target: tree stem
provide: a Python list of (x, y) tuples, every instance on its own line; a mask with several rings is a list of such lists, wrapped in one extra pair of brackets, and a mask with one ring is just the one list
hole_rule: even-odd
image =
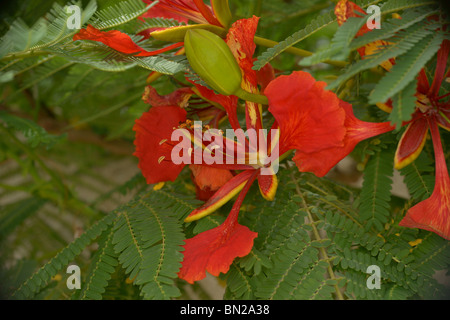
[[(294, 47), (291, 47), (293, 46), (287, 48), (283, 51), (296, 55), (296, 56), (305, 57), (311, 56), (314, 53), (309, 51)], [(254, 38), (255, 43), (262, 46), (266, 47), (271, 48), (277, 45), (279, 43), (278, 42), (260, 37), (256, 36)], [(349, 63), (345, 61), (340, 61), (329, 60), (322, 62), (324, 63), (338, 67), (344, 67)]]

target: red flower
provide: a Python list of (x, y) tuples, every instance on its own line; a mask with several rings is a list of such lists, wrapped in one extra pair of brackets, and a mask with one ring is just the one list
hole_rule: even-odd
[(302, 172), (310, 171), (320, 177), (325, 175), (328, 171), (353, 150), (358, 142), (394, 129), (388, 122), (380, 123), (372, 123), (361, 121), (354, 116), (351, 105), (339, 99), (333, 92), (324, 90), (325, 82), (316, 82), (311, 75), (304, 71), (293, 72), (290, 76), (281, 76), (270, 83), (264, 92), (269, 100), (269, 110), (274, 116), (280, 128), (281, 135), (280, 140), (280, 155), (291, 149), (295, 149), (296, 153), (293, 159)]
[(206, 271), (217, 277), (221, 273), (227, 273), (231, 264), (236, 257), (244, 257), (250, 252), (253, 246), (253, 240), (257, 237), (257, 233), (251, 231), (246, 227), (239, 224), (238, 219), (239, 210), (245, 196), (256, 177), (258, 171), (245, 171), (235, 178), (237, 178), (244, 183), (244, 187), (233, 206), (230, 213), (227, 218), (220, 226), (201, 233), (190, 239), (185, 240), (184, 251), (184, 258), (182, 266), (178, 274), (179, 278), (183, 279), (190, 283), (203, 279), (206, 275)]
[[(450, 71), (446, 73), (447, 62), (450, 49), (450, 41), (446, 39), (442, 43), (437, 55), (437, 64), (433, 80), (430, 86), (425, 69), (421, 69), (417, 77), (418, 81), (416, 94), (417, 100), (416, 105), (417, 107), (410, 121), (403, 124), (408, 125), (399, 142), (394, 159), (395, 169), (401, 169), (414, 161), (420, 154), (426, 142), (428, 132), (430, 128), (434, 148), (436, 167), (436, 181), (432, 195), (427, 199), (419, 203), (410, 209), (399, 225), (414, 228), (419, 228), (434, 232), (444, 238), (450, 240), (450, 180), (442, 147), (439, 131), (439, 126), (450, 131), (450, 103), (442, 101), (448, 94), (439, 96), (439, 92), (443, 79), (449, 75)], [(349, 17), (357, 16), (355, 12), (365, 13), (362, 9), (350, 1), (342, 0), (336, 5), (335, 12), (340, 25)], [(385, 45), (381, 40), (358, 50), (362, 58)], [(391, 99), (384, 103), (377, 103), (378, 107), (387, 112), (391, 112), (393, 107)], [(396, 59), (391, 59), (381, 65), (389, 72)], [(365, 26), (357, 33), (358, 37), (370, 30)], [(436, 19), (433, 15), (430, 19)]]
[(152, 51), (148, 51), (142, 48), (135, 43), (128, 35), (117, 30), (105, 31), (101, 31), (90, 25), (88, 25), (85, 29), (81, 29), (78, 33), (73, 36), (73, 41), (82, 40), (88, 40), (100, 42), (113, 49), (122, 53), (137, 56), (151, 56), (159, 54), (182, 46), (182, 43), (177, 43), (173, 44), (161, 49)]
[(431, 116), (428, 120), (428, 124), (430, 128), (434, 148), (436, 167), (436, 180), (434, 189), (432, 195), (427, 199), (417, 204), (409, 210), (399, 224), (401, 226), (413, 228), (419, 228), (433, 232), (450, 241), (450, 179), (443, 151), (439, 132), (437, 119)]
[[(325, 83), (316, 81), (309, 73), (299, 71), (287, 76), (281, 76), (270, 82), (264, 91), (269, 101), (269, 110), (276, 120), (272, 128), (280, 128), (280, 136), (267, 135), (267, 156), (272, 157), (271, 151), (277, 146), (280, 158), (291, 150), (297, 150), (294, 159), (301, 171), (311, 171), (321, 176), (350, 152), (359, 141), (393, 129), (388, 123), (376, 124), (360, 121), (354, 116), (350, 105), (340, 100), (334, 93), (324, 90)], [(192, 211), (185, 221), (189, 222), (199, 219), (215, 211), (233, 197), (239, 195), (229, 215), (223, 224), (186, 240), (183, 263), (178, 276), (191, 283), (203, 278), (206, 270), (214, 275), (227, 271), (234, 258), (247, 255), (251, 250), (256, 233), (237, 223), (240, 206), (252, 183), (257, 179), (262, 196), (269, 201), (274, 199), (278, 183), (276, 175), (272, 168), (273, 163), (266, 163), (260, 157), (257, 163), (250, 162), (252, 155), (257, 155), (265, 142), (258, 139), (256, 143), (242, 136), (235, 144), (244, 144), (246, 149), (230, 152), (227, 148), (215, 152), (222, 152), (223, 158), (242, 156), (245, 164), (236, 164), (210, 165), (216, 168), (233, 169), (241, 172), (216, 184), (210, 180), (196, 181), (198, 185), (221, 186), (202, 206)], [(239, 20), (230, 28), (226, 41), (238, 62), (243, 74), (242, 85), (249, 92), (258, 93), (258, 74), (252, 69), (254, 46), (253, 37), (257, 27), (258, 18), (254, 17), (250, 19)], [(241, 129), (236, 113), (237, 97), (220, 95), (197, 84), (192, 90), (207, 100), (220, 105), (225, 109), (234, 130)], [(256, 103), (246, 101), (246, 129), (262, 129), (261, 106)], [(193, 167), (194, 178), (201, 177), (195, 171), (206, 166), (204, 162), (199, 166)], [(159, 154), (158, 146), (151, 154)], [(262, 169), (268, 169), (270, 174), (262, 173)], [(214, 175), (214, 179), (218, 179), (219, 175)]]
[[(393, 129), (389, 123), (376, 124), (360, 121), (354, 116), (350, 105), (338, 99), (334, 93), (324, 90), (325, 83), (316, 81), (312, 76), (305, 72), (299, 71), (287, 76), (281, 76), (269, 83), (264, 92), (269, 101), (269, 110), (276, 119), (273, 128), (280, 128), (280, 135), (278, 144), (280, 156), (292, 149), (297, 149), (294, 159), (301, 171), (312, 171), (318, 175), (323, 175), (350, 152), (359, 141)], [(200, 234), (186, 241), (183, 265), (178, 276), (190, 282), (203, 278), (205, 269), (214, 274), (227, 271), (234, 257), (245, 255), (251, 250), (251, 244), (256, 234), (236, 224), (239, 207), (251, 183), (257, 178), (260, 190), (264, 198), (270, 200), (274, 198), (278, 182), (275, 174), (269, 175), (261, 175), (261, 167), (256, 166), (243, 171), (225, 184), (203, 205), (192, 212), (185, 221), (191, 221), (201, 218), (214, 211), (234, 196), (239, 193), (238, 201), (234, 204), (232, 211), (224, 224), (212, 230)], [(256, 85), (257, 81), (256, 73), (250, 69), (254, 47), (252, 38), (256, 28), (257, 17), (236, 22), (230, 30), (227, 42), (239, 63), (243, 72), (243, 87), (250, 92), (257, 93)], [(258, 104), (246, 102), (246, 118), (247, 128), (262, 128), (261, 117)], [(230, 235), (242, 231), (241, 248)], [(275, 137), (268, 136), (267, 141), (276, 141)], [(243, 34), (242, 30), (252, 30)], [(221, 265), (223, 269), (218, 269), (216, 265)], [(226, 252), (223, 256), (216, 254)], [(233, 256), (227, 256), (233, 252)]]
[[(146, 86), (142, 99), (153, 107), (142, 115), (133, 128), (137, 132), (135, 141), (136, 149), (135, 155), (140, 159), (139, 166), (148, 183), (164, 182), (169, 180), (174, 181), (183, 168), (184, 164), (176, 165), (172, 163), (171, 154), (176, 142), (171, 141), (172, 132), (180, 125), (187, 129), (192, 122), (186, 118), (195, 114), (202, 120), (209, 119), (211, 124), (216, 125), (224, 116), (224, 111), (212, 105), (198, 108), (189, 108), (189, 101), (195, 93), (191, 88), (180, 88), (167, 95), (160, 95), (152, 86)], [(197, 190), (197, 197), (202, 200), (206, 200), (233, 176), (230, 170), (191, 164), (190, 167)], [(170, 175), (165, 175), (163, 171), (170, 171)]]
[(435, 187), (431, 197), (421, 202), (409, 210), (399, 225), (410, 227), (414, 227), (432, 231), (445, 238), (450, 240), (450, 187), (449, 174), (447, 169), (439, 132), (439, 126), (450, 131), (450, 103), (442, 101), (447, 95), (439, 96), (439, 90), (443, 80), (446, 76), (446, 68), (450, 47), (450, 40), (444, 40), (437, 54), (437, 63), (433, 81), (430, 86), (424, 69), (419, 73), (416, 97), (418, 98), (416, 105), (418, 106), (399, 143), (395, 156), (395, 166), (399, 169), (404, 167), (416, 159), (423, 149), (428, 131), (430, 129), (434, 148), (436, 167), (436, 178)]

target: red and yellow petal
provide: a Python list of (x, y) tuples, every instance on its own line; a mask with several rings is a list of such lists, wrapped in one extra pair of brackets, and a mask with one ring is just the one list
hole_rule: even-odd
[(399, 169), (403, 168), (415, 160), (420, 154), (425, 144), (427, 136), (428, 128), (428, 122), (424, 117), (420, 117), (409, 124), (407, 128), (403, 134), (399, 142), (394, 158), (395, 168)]
[[(255, 16), (251, 18), (238, 20), (234, 22), (229, 30), (226, 38), (226, 42), (237, 61), (242, 72), (242, 79), (241, 88), (248, 92), (258, 94), (258, 80), (256, 71), (252, 69), (254, 60), (253, 56), (256, 46), (254, 42), (254, 37), (258, 24), (259, 18)], [(246, 103), (246, 119), (247, 129), (254, 129), (258, 130), (262, 128), (262, 124), (261, 115), (262, 111), (259, 104), (248, 101)]]
[(271, 175), (263, 175), (259, 174), (257, 180), (258, 178), (258, 183), (261, 194), (264, 198), (265, 199), (269, 201), (273, 201), (275, 197), (278, 185), (278, 180), (276, 175), (275, 174)]
[(206, 216), (210, 214), (215, 211), (226, 203), (243, 189), (245, 185), (252, 175), (254, 174), (255, 170), (245, 170), (232, 178), (219, 189), (217, 191), (207, 202), (200, 207), (192, 211), (189, 215), (185, 220), (185, 222), (191, 222), (197, 220)]
[(183, 279), (190, 283), (203, 279), (206, 275), (206, 271), (215, 276), (228, 272), (230, 266), (236, 257), (243, 257), (249, 254), (253, 246), (253, 242), (258, 234), (243, 226), (238, 223), (238, 216), (241, 206), (246, 194), (250, 188), (258, 173), (256, 170), (248, 170), (250, 174), (245, 182), (242, 190), (234, 204), (226, 220), (219, 226), (210, 230), (201, 233), (190, 239), (185, 240), (182, 267), (178, 274), (179, 278)]
[(257, 87), (257, 82), (256, 71), (252, 69), (253, 65), (253, 56), (256, 46), (254, 42), (254, 37), (258, 25), (259, 17), (253, 16), (252, 18), (236, 20), (229, 30), (226, 38), (226, 42), (237, 61), (242, 71), (243, 79), (243, 89), (248, 90), (248, 86)]
[(432, 195), (427, 199), (419, 203), (410, 209), (402, 220), (399, 225), (412, 228), (419, 228), (433, 232), (450, 241), (450, 180), (442, 147), (438, 126), (434, 118), (428, 121), (433, 142), (435, 156), (436, 170), (436, 175), (435, 186)]
[(391, 113), (393, 108), (392, 104), (392, 100), (390, 99), (385, 103), (376, 103), (376, 106), (382, 110), (388, 113)]

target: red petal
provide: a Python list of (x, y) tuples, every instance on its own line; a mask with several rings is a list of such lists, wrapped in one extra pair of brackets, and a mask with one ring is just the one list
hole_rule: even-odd
[(186, 121), (186, 111), (176, 106), (167, 106), (165, 107), (153, 107), (147, 112), (143, 113), (141, 117), (136, 121), (133, 129), (136, 133), (134, 144), (136, 148), (134, 155), (139, 158), (139, 168), (149, 184), (165, 181), (174, 181), (185, 165), (177, 165), (170, 161), (172, 148), (169, 144), (164, 142), (164, 140), (170, 141), (173, 128), (178, 126), (180, 122)]
[(223, 107), (227, 113), (230, 124), (234, 130), (241, 129), (237, 116), (237, 108), (238, 98), (235, 96), (226, 96), (219, 94), (217, 94), (212, 90), (198, 84), (192, 82), (195, 86), (202, 98), (203, 98), (214, 103), (216, 103)]
[(193, 175), (194, 181), (199, 188), (203, 189), (203, 190), (207, 188), (212, 191), (216, 191), (232, 178), (233, 178), (233, 174), (229, 170), (217, 168), (201, 165), (192, 164), (189, 166), (191, 170)]
[(438, 123), (440, 126), (448, 131), (450, 131), (450, 120), (449, 122), (450, 116), (450, 109), (449, 107), (445, 108), (446, 107), (440, 107), (440, 114), (437, 115), (437, 119)]
[(275, 79), (275, 73), (274, 69), (270, 63), (267, 63), (266, 65), (256, 72), (257, 76), (257, 81), (260, 86), (260, 91), (263, 93), (265, 89), (270, 82)]
[[(151, 8), (144, 16), (153, 17), (158, 17), (158, 13), (163, 17), (168, 18), (172, 17), (179, 21), (186, 22), (186, 23), (190, 20), (203, 24), (207, 24), (208, 22), (199, 10), (193, 0), (160, 0), (158, 4)], [(153, 9), (157, 9), (157, 13), (153, 14), (152, 12)], [(147, 3), (151, 3), (151, 0), (142, 0)]]
[(259, 175), (258, 178), (258, 183), (260, 191), (262, 195), (265, 199), (269, 201), (273, 201), (274, 200), (278, 184), (278, 180), (276, 175), (274, 174), (272, 175)]
[(147, 103), (154, 107), (159, 106), (178, 106), (182, 108), (186, 107), (189, 99), (194, 92), (189, 88), (180, 88), (171, 93), (167, 95), (162, 96), (157, 93), (156, 89), (151, 86), (146, 86), (142, 99)]
[(420, 154), (426, 141), (426, 138), (428, 130), (428, 124), (427, 120), (423, 117), (419, 117), (419, 118), (411, 122), (403, 134), (398, 145), (395, 156), (394, 160), (396, 169), (400, 169), (404, 167), (414, 161)]
[(257, 85), (257, 79), (255, 70), (252, 69), (253, 65), (253, 56), (256, 46), (254, 42), (254, 37), (258, 24), (259, 18), (255, 16), (248, 19), (241, 19), (234, 22), (228, 32), (226, 41), (243, 72), (244, 81), (243, 86), (247, 82), (255, 88)]
[(217, 227), (199, 234), (193, 238), (185, 240), (184, 251), (184, 259), (178, 277), (190, 283), (203, 279), (206, 275), (206, 271), (215, 276), (228, 272), (230, 266), (236, 257), (243, 257), (250, 253), (253, 246), (253, 240), (257, 237), (257, 233), (253, 232), (246, 227), (241, 225), (237, 222), (239, 211), (244, 198), (250, 187), (256, 177), (257, 171), (253, 171), (225, 221), (221, 225)]
[(422, 68), (419, 73), (418, 76), (417, 92), (421, 93), (425, 95), (426, 95), (430, 88), (430, 87), (426, 73), (424, 69)]
[(253, 246), (253, 240), (257, 237), (257, 233), (251, 231), (246, 227), (236, 223), (230, 230), (228, 225), (224, 223), (218, 227), (201, 233), (193, 238), (186, 240), (183, 264), (178, 276), (190, 283), (203, 279), (206, 275), (206, 271), (215, 276), (228, 272), (230, 265), (236, 257), (243, 257), (250, 253)]
[[(181, 15), (166, 5), (164, 5), (160, 0), (160, 2), (152, 7), (145, 13), (140, 17), (145, 18), (152, 18), (161, 17), (169, 19), (174, 19), (180, 22), (182, 22), (186, 23), (190, 20), (188, 18)], [(154, 2), (155, 1), (147, 0), (143, 0), (145, 3), (150, 4)]]
[(280, 76), (271, 82), (266, 88), (265, 93), (269, 101), (269, 110), (275, 118), (280, 128), (280, 155), (291, 149), (301, 150), (303, 152), (317, 152), (323, 149), (331, 147), (338, 147), (343, 145), (343, 139), (346, 133), (346, 129), (344, 125), (345, 117), (345, 111), (340, 107), (338, 98), (333, 92), (324, 90), (325, 82), (317, 82), (309, 73), (301, 71), (297, 71), (288, 76)]
[(243, 189), (245, 185), (248, 181), (254, 174), (257, 170), (246, 170), (235, 176), (226, 183), (204, 204), (200, 207), (192, 211), (189, 215), (184, 221), (189, 222), (194, 221), (204, 217), (209, 214), (213, 212), (222, 206)]
[(210, 24), (216, 25), (222, 27), (221, 23), (215, 18), (210, 7), (204, 4), (203, 0), (192, 0), (196, 3), (195, 4), (202, 15)]
[(431, 197), (419, 203), (410, 209), (402, 220), (399, 225), (412, 228), (419, 228), (433, 232), (450, 241), (450, 180), (443, 151), (438, 127), (435, 119), (430, 119), (429, 124), (433, 141), (436, 167), (436, 180), (434, 189)]
[(340, 100), (340, 105), (345, 112), (346, 116), (345, 122), (346, 134), (343, 140), (343, 145), (324, 149), (317, 152), (305, 152), (301, 149), (296, 151), (296, 153), (293, 159), (296, 163), (300, 171), (307, 172), (312, 172), (320, 177), (324, 175), (341, 160), (352, 152), (354, 148), (359, 142), (374, 136), (390, 131), (394, 129), (390, 124), (390, 122), (376, 123), (365, 122), (358, 119), (354, 116), (352, 108), (350, 104)]
[(443, 80), (445, 76), (445, 72), (447, 67), (447, 62), (449, 54), (450, 48), (450, 40), (446, 39), (442, 42), (440, 49), (437, 54), (437, 61), (435, 73), (432, 85), (431, 86), (427, 95), (429, 97), (437, 97)]
[[(254, 37), (258, 24), (259, 18), (255, 16), (248, 19), (240, 19), (233, 23), (227, 34), (226, 42), (237, 61), (242, 71), (242, 88), (251, 93), (258, 93), (258, 83), (256, 71), (252, 69), (254, 59), (253, 56), (256, 46), (254, 42)], [(250, 102), (246, 102), (246, 116), (247, 130), (251, 128), (258, 130), (262, 128), (261, 112), (257, 103)]]
[(82, 40), (89, 40), (101, 42), (109, 47), (122, 53), (135, 55), (136, 56), (151, 56), (159, 54), (178, 47), (182, 47), (183, 43), (176, 43), (161, 49), (153, 51), (147, 51), (136, 44), (128, 35), (117, 30), (105, 31), (101, 31), (90, 25), (88, 25), (86, 29), (81, 29), (78, 33), (73, 36), (73, 41)]

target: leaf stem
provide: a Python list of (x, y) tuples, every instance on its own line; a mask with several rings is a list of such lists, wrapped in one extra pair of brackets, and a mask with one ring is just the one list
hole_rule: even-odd
[[(296, 56), (305, 57), (311, 56), (314, 53), (309, 51), (294, 47), (291, 47), (293, 46), (287, 48), (283, 51), (296, 55)], [(262, 46), (266, 47), (271, 48), (277, 45), (279, 43), (278, 42), (257, 36), (255, 36), (254, 39), (255, 43)], [(322, 62), (324, 63), (338, 67), (344, 67), (349, 63), (345, 61), (341, 61), (328, 60)]]
[[(312, 227), (314, 236), (317, 241), (321, 241), (322, 239), (318, 230), (316, 224), (307, 204), (302, 192), (291, 170), (291, 177), (295, 184), (296, 191), (302, 200), (302, 204), (306, 212)], [(336, 280), (333, 270), (330, 263), (330, 259), (327, 254), (326, 250), (320, 246), (319, 251), (322, 256), (327, 262), (328, 265), (327, 270), (331, 280)], [(334, 286), (338, 300), (345, 300), (337, 284), (334, 285)], [(294, 167), (288, 162), (287, 165), (290, 168)]]

